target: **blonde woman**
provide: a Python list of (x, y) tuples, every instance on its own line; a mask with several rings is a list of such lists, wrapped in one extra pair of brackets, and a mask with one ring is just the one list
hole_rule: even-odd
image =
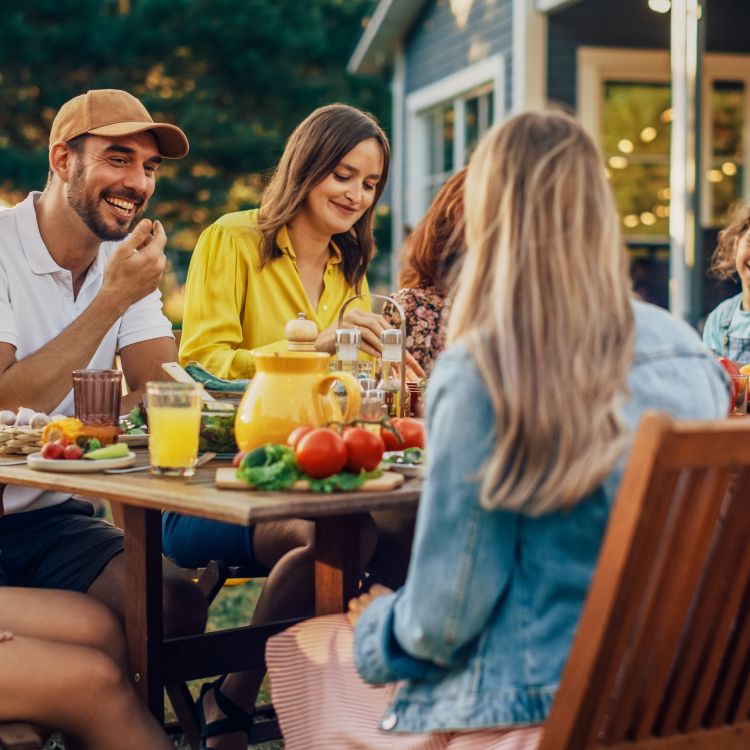
[(580, 124), (567, 114), (552, 111), (521, 114), (486, 136), (470, 162), (465, 194), (467, 251), (450, 320), (447, 349), (434, 370), (428, 397), (428, 466), (406, 585), (394, 593), (380, 587), (350, 602), (350, 628), (344, 616), (312, 620), (272, 639), (267, 650), (274, 702), (289, 750), (341, 747), (406, 749), (535, 748), (554, 697), (596, 561), (630, 435), (644, 409), (661, 408), (678, 417), (719, 417), (725, 414), (728, 389), (722, 373), (693, 330), (657, 308), (631, 300), (626, 261), (611, 192), (599, 154)]

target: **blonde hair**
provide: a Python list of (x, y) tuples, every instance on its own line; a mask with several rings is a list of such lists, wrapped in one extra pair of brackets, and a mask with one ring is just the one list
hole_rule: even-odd
[(496, 419), (496, 444), (482, 472), (480, 499), (484, 507), (514, 510), (534, 515), (572, 506), (604, 480), (623, 449), (627, 431), (617, 411), (625, 392), (632, 355), (634, 328), (626, 254), (620, 236), (612, 193), (597, 149), (578, 121), (561, 111), (521, 113), (487, 135), (471, 159), (465, 192), (467, 250), (451, 315), (448, 344), (460, 341), (468, 348), (488, 389)]

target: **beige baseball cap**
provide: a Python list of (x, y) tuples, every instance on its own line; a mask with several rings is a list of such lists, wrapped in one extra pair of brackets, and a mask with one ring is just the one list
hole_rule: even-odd
[(111, 137), (131, 135), (150, 130), (155, 136), (160, 153), (163, 157), (176, 159), (184, 157), (188, 153), (189, 145), (186, 135), (176, 126), (165, 123), (156, 123), (144, 106), (138, 99), (125, 91), (112, 89), (100, 89), (89, 91), (70, 100), (61, 107), (52, 124), (49, 143), (67, 142), (80, 135), (87, 134)]

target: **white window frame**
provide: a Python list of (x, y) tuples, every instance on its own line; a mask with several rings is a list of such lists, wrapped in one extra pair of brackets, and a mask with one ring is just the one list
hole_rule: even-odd
[(474, 90), (491, 84), (493, 95), (493, 111), (490, 118), (490, 125), (500, 121), (505, 113), (505, 62), (503, 54), (496, 54), (459, 71), (441, 80), (413, 92), (406, 97), (406, 212), (405, 220), (411, 226), (416, 225), (428, 208), (425, 188), (429, 159), (428, 114), (439, 106), (452, 103), (455, 111), (454, 128), (456, 136), (454, 140), (454, 171), (461, 169), (464, 162), (464, 104), (466, 96)]
[[(605, 81), (654, 82), (670, 84), (671, 80), (669, 52), (665, 50), (642, 50), (623, 48), (581, 47), (578, 51), (577, 97), (579, 115), (585, 126), (598, 142), (601, 133), (603, 89)], [(701, 128), (701, 150), (702, 172), (700, 185), (701, 211), (701, 225), (705, 228), (714, 226), (712, 215), (712, 198), (709, 184), (704, 175), (710, 161), (712, 117), (709, 105), (712, 86), (715, 80), (731, 80), (743, 82), (745, 87), (745, 108), (743, 122), (743, 143), (745, 147), (743, 178), (743, 199), (750, 195), (750, 55), (707, 53), (702, 58), (703, 65), (701, 88), (702, 105)]]

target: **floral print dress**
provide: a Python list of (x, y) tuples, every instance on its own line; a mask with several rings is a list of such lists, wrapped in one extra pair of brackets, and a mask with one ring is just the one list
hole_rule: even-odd
[[(402, 288), (392, 296), (403, 307), (406, 319), (406, 348), (415, 358), (423, 368), (428, 377), (436, 359), (444, 347), (446, 322), (450, 305), (444, 293), (433, 286), (411, 288)], [(386, 305), (383, 315), (396, 328), (400, 327), (400, 315), (392, 305)]]

